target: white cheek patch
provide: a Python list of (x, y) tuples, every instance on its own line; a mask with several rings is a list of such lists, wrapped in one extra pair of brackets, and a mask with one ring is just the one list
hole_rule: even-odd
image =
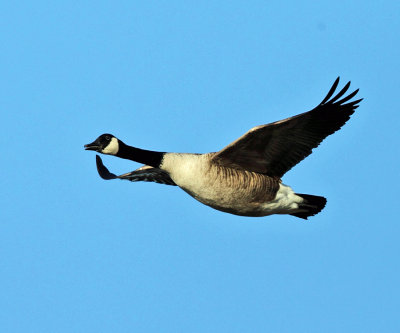
[(101, 152), (104, 154), (115, 155), (117, 154), (119, 149), (119, 145), (118, 140), (114, 137), (113, 137), (110, 142)]

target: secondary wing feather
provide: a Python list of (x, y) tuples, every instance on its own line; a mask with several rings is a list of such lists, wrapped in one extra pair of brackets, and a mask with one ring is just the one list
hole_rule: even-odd
[(332, 97), (339, 83), (339, 78), (337, 78), (327, 95), (318, 106), (310, 111), (282, 120), (253, 128), (241, 137), (215, 154), (213, 158), (214, 162), (228, 167), (239, 168), (280, 178), (295, 165), (312, 153), (312, 149), (316, 147), (327, 137), (341, 128), (355, 111), (361, 99), (345, 104), (358, 93), (358, 89), (347, 96), (341, 99), (347, 91), (350, 85), (349, 81), (345, 86), (336, 96)]

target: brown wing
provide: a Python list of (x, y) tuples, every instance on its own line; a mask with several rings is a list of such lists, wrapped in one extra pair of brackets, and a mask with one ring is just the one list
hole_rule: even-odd
[(281, 177), (296, 164), (312, 153), (312, 149), (318, 146), (325, 138), (341, 128), (355, 111), (361, 99), (346, 103), (357, 94), (358, 89), (347, 96), (343, 97), (350, 85), (349, 81), (335, 97), (331, 98), (339, 84), (339, 78), (337, 78), (327, 95), (317, 107), (310, 111), (276, 122), (255, 127), (238, 139), (214, 155), (213, 161), (223, 165), (274, 176)]
[(96, 164), (98, 172), (101, 178), (108, 180), (113, 179), (122, 179), (132, 181), (132, 182), (139, 181), (155, 182), (157, 183), (176, 186), (174, 182), (166, 172), (160, 169), (145, 165), (134, 171), (127, 173), (118, 176), (110, 172), (104, 165), (100, 156), (96, 155)]

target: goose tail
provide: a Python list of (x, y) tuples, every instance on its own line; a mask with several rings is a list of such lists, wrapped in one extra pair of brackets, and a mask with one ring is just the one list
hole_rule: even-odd
[(308, 217), (313, 216), (317, 214), (325, 207), (327, 200), (325, 197), (306, 194), (302, 194), (296, 193), (297, 196), (299, 196), (305, 200), (300, 204), (299, 205), (299, 212), (294, 213), (290, 214), (290, 215), (304, 219), (308, 220)]

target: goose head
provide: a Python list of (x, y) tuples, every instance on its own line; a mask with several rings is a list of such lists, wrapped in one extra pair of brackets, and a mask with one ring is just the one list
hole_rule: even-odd
[(84, 145), (85, 150), (91, 150), (96, 151), (100, 153), (111, 155), (117, 155), (120, 145), (120, 140), (118, 139), (114, 136), (110, 134), (101, 134), (94, 142)]

